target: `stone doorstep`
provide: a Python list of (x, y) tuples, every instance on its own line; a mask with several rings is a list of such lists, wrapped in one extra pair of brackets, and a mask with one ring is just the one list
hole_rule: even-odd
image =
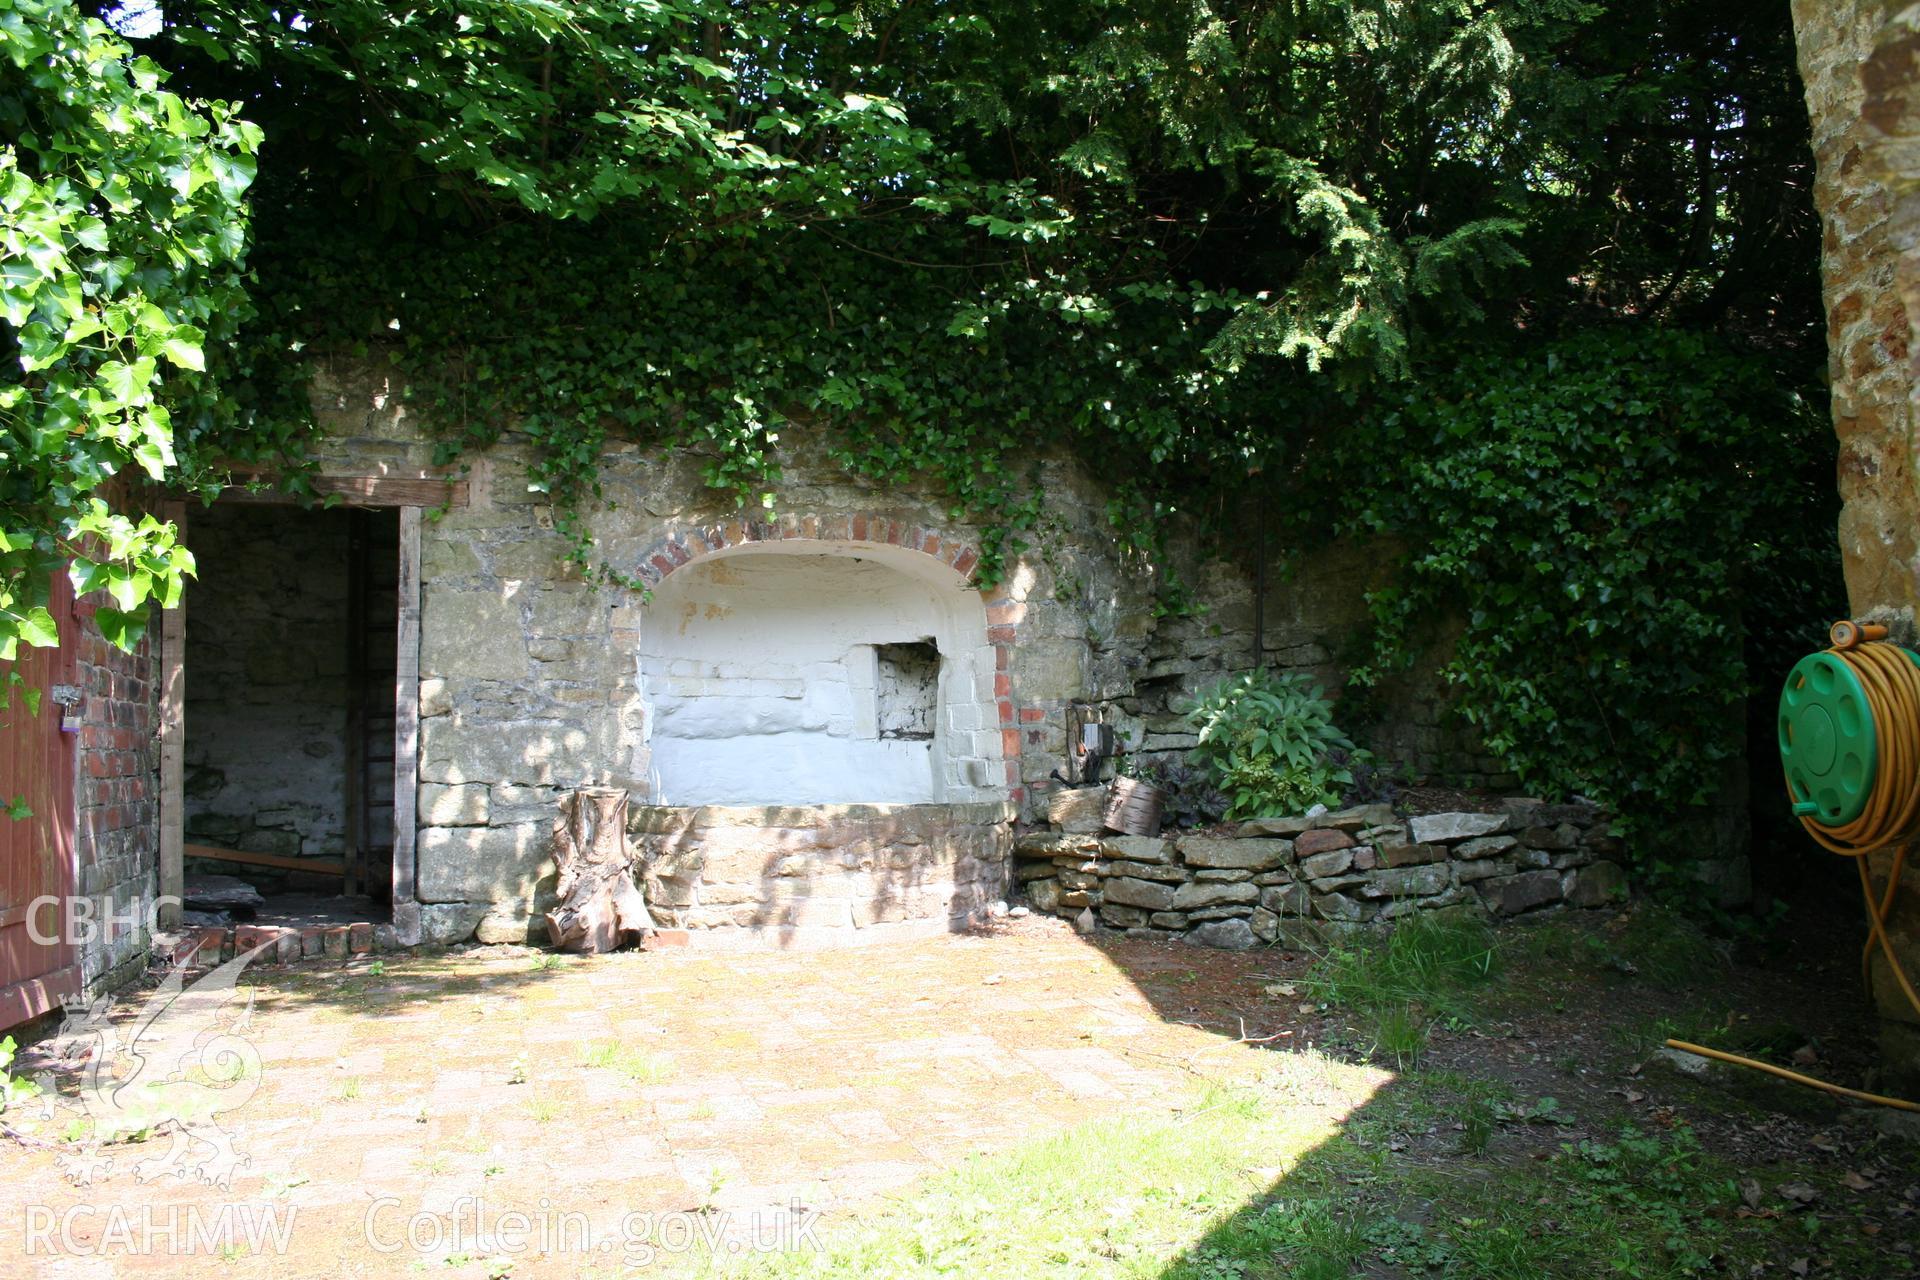
[(372, 922), (351, 922), (328, 925), (293, 926), (242, 924), (231, 926), (191, 926), (172, 936), (172, 942), (160, 944), (171, 963), (206, 969), (261, 947), (254, 964), (281, 964), (305, 958), (325, 957), (338, 959), (371, 954), (379, 949), (377, 928)]

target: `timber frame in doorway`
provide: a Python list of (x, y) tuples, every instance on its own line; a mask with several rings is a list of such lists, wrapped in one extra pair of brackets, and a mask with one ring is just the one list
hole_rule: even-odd
[[(468, 495), (466, 482), (433, 477), (354, 476), (324, 475), (310, 478), (314, 492), (349, 507), (397, 508), (399, 527), (396, 642), (392, 876), (392, 924), (401, 944), (411, 945), (421, 938), (420, 907), (417, 896), (417, 799), (422, 520), (426, 510), (465, 507)], [(159, 857), (161, 896), (178, 901), (184, 890), (184, 739), (186, 606), (184, 601), (160, 616), (161, 703)], [(223, 490), (218, 501), (299, 505), (302, 500), (276, 491), (234, 487)], [(163, 515), (174, 521), (184, 542), (188, 523), (187, 503), (176, 501), (163, 504)], [(170, 927), (178, 924), (178, 906), (168, 906), (161, 922)]]

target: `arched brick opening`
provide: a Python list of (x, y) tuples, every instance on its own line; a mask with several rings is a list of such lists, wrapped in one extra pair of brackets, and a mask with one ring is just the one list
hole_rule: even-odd
[[(640, 555), (634, 575), (654, 590), (683, 568), (720, 557), (758, 551), (805, 552), (811, 548), (842, 554), (872, 551), (875, 559), (899, 564), (901, 555), (927, 560), (970, 589), (981, 557), (976, 544), (943, 530), (877, 513), (873, 514), (790, 514), (768, 520), (740, 519), (672, 531)], [(1011, 671), (1023, 610), (998, 585), (978, 595), (984, 612), (984, 640), (992, 658), (980, 662), (980, 675), (991, 682), (981, 690), (980, 703), (990, 709), (1003, 779), (999, 794), (1017, 805), (1024, 801), (1020, 763), (1022, 739), (1021, 718), (1013, 703)]]

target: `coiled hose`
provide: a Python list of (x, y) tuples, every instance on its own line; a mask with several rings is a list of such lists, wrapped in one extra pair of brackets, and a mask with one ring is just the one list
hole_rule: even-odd
[[(1833, 853), (1853, 859), (1859, 873), (1870, 934), (1862, 953), (1863, 974), (1870, 983), (1873, 949), (1880, 948), (1900, 989), (1920, 1014), (1920, 999), (1887, 935), (1884, 923), (1896, 896), (1911, 844), (1920, 836), (1920, 668), (1899, 645), (1861, 641), (1862, 627), (1842, 622), (1833, 628), (1834, 647), (1827, 651), (1849, 666), (1863, 687), (1872, 713), (1879, 755), (1874, 781), (1861, 814), (1849, 823), (1829, 827), (1802, 813), (1802, 826), (1817, 843)], [(1839, 1086), (1765, 1063), (1671, 1038), (1666, 1045), (1693, 1054), (1754, 1069), (1841, 1096), (1918, 1113), (1920, 1104)], [(1870, 855), (1891, 848), (1894, 852), (1886, 887), (1877, 900), (1867, 862)]]

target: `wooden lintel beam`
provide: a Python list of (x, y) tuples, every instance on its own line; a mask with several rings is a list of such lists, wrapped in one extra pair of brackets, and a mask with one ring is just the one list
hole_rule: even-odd
[[(466, 480), (426, 477), (320, 475), (309, 478), (313, 491), (322, 497), (337, 496), (343, 505), (373, 507), (461, 508), (468, 504), (468, 484)], [(230, 486), (220, 491), (219, 500), (226, 502), (285, 505), (300, 501), (295, 496), (275, 489), (252, 490), (242, 486)]]
[(345, 865), (340, 859), (306, 858), (248, 852), (188, 843), (183, 848), (184, 856), (281, 869), (303, 871), (332, 876), (345, 876)]

